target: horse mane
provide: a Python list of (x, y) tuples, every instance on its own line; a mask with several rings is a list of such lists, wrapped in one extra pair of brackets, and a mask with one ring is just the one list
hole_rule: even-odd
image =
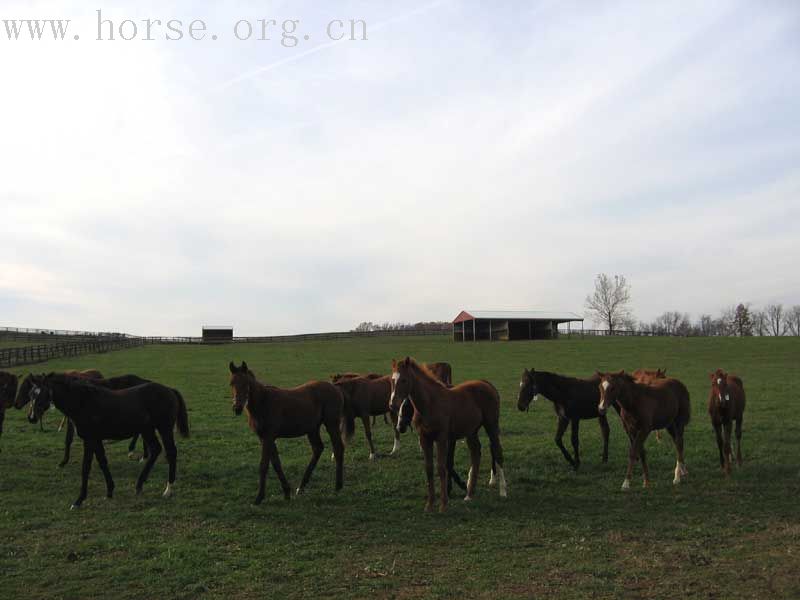
[(448, 387), (434, 374), (424, 365), (419, 364), (415, 359), (411, 358), (409, 360), (409, 365), (416, 374), (421, 375), (424, 380), (441, 388), (448, 389)]
[(592, 379), (586, 379), (574, 377), (546, 371), (536, 371), (532, 369), (531, 371), (536, 377), (543, 376), (547, 379), (549, 384), (558, 389), (563, 391), (564, 386), (573, 385), (585, 385), (588, 383), (593, 383)]

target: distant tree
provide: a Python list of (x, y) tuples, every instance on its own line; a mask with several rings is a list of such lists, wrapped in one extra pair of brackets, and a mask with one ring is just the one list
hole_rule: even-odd
[(691, 322), (688, 314), (675, 311), (667, 311), (657, 318), (653, 325), (656, 332), (663, 335), (680, 335), (685, 336), (690, 334), (691, 330)]
[(785, 326), (784, 319), (784, 310), (783, 305), (779, 303), (780, 304), (771, 304), (767, 306), (765, 310), (767, 317), (768, 329), (770, 334), (774, 336), (781, 336), (785, 334), (784, 327)]
[(785, 327), (790, 336), (800, 336), (800, 305), (795, 305), (787, 310), (785, 318)]
[(753, 334), (757, 336), (765, 336), (769, 334), (768, 325), (768, 320), (766, 312), (763, 310), (753, 310), (751, 313)]
[(604, 324), (610, 332), (617, 330), (622, 324), (632, 318), (630, 290), (630, 286), (623, 275), (616, 275), (612, 278), (605, 274), (598, 274), (595, 280), (595, 288), (593, 294), (586, 297), (586, 307), (588, 312), (592, 317), (594, 321)]
[(749, 336), (753, 336), (753, 327), (749, 309), (747, 305), (740, 303), (735, 310), (732, 326), (733, 326), (734, 334), (740, 337)]
[(696, 325), (696, 330), (698, 331), (698, 335), (705, 336), (709, 336), (714, 335), (714, 325), (713, 318), (708, 314), (702, 314), (699, 319)]
[(359, 332), (367, 332), (374, 331), (375, 327), (372, 322), (362, 322), (352, 331)]

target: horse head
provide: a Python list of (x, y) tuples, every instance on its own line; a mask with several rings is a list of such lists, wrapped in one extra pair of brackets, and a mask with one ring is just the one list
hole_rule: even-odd
[(720, 405), (725, 406), (730, 400), (730, 392), (728, 386), (728, 375), (721, 369), (717, 369), (716, 371), (710, 374), (712, 389), (712, 395), (718, 399)]
[(520, 386), (518, 398), (518, 407), (519, 411), (526, 411), (529, 409), (531, 402), (535, 402), (538, 398), (538, 388), (535, 369), (524, 369), (520, 382)]

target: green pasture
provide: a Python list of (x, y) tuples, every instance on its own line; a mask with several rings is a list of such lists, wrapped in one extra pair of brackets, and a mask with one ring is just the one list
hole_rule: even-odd
[[(0, 444), (0, 598), (70, 599), (111, 598), (514, 598), (800, 598), (800, 382), (798, 338), (647, 338), (456, 344), (443, 337), (361, 339), (282, 344), (207, 346), (153, 346), (34, 365), (33, 372), (95, 367), (108, 376), (133, 373), (179, 388), (188, 402), (192, 437), (178, 440), (178, 479), (174, 498), (162, 499), (167, 463), (159, 461), (141, 497), (132, 489), (141, 465), (128, 459), (126, 441), (105, 445), (116, 485), (115, 499), (107, 502), (102, 474), (93, 464), (88, 499), (79, 511), (68, 510), (79, 489), (81, 442), (74, 443), (72, 463), (59, 470), (63, 436), (55, 431), (59, 417), (51, 413), (45, 433), (27, 423), (23, 411), (9, 410)], [(269, 474), (267, 500), (257, 508), (251, 504), (256, 492), (259, 444), (244, 420), (231, 412), (227, 362), (245, 359), (261, 380), (286, 387), (346, 370), (388, 372), (392, 356), (451, 362), (455, 381), (481, 377), (494, 382), (502, 396), (501, 427), (510, 497), (502, 499), (488, 486), (489, 450), (484, 433), (482, 472), (475, 502), (464, 504), (459, 490), (446, 514), (424, 514), (424, 470), (414, 434), (404, 435), (399, 455), (370, 462), (361, 424), (345, 458), (345, 488), (333, 492), (333, 466), (325, 452), (306, 495), (285, 502), (273, 472)], [(611, 414), (610, 461), (602, 465), (599, 427), (593, 420), (581, 424), (582, 467), (573, 473), (554, 444), (555, 413), (546, 399), (522, 414), (515, 409), (520, 376), (524, 366), (582, 376), (599, 370), (665, 367), (690, 388), (693, 412), (685, 443), (689, 479), (678, 487), (671, 484), (675, 457), (669, 438), (648, 440), (653, 488), (642, 490), (640, 468), (631, 491), (621, 492), (628, 444), (616, 414)], [(720, 366), (742, 376), (747, 394), (743, 442), (745, 464), (727, 480), (720, 471), (714, 438), (706, 410), (710, 371)], [(277, 442), (285, 472), (295, 488), (311, 453), (305, 438)], [(391, 447), (391, 430), (379, 420), (374, 436), (385, 454)], [(464, 474), (469, 459), (465, 445), (458, 444), (456, 467)]]

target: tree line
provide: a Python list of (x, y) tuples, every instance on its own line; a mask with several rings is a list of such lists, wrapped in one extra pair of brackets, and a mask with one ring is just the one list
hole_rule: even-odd
[(666, 311), (651, 322), (637, 321), (631, 309), (631, 287), (624, 276), (599, 274), (595, 280), (595, 290), (586, 299), (587, 314), (596, 322), (601, 323), (611, 332), (620, 330), (650, 332), (659, 335), (696, 336), (800, 336), (800, 305), (786, 307), (778, 302), (759, 308), (744, 302), (726, 307), (717, 315), (701, 314), (694, 322), (688, 312)]

